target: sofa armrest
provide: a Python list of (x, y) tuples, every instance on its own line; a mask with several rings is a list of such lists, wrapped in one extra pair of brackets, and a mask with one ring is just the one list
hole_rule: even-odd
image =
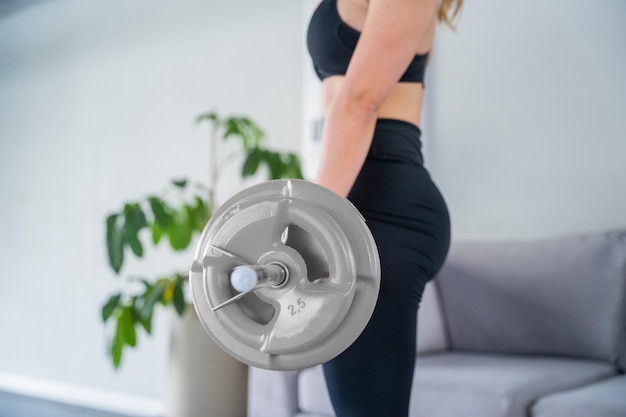
[(442, 351), (448, 350), (449, 346), (447, 330), (437, 286), (437, 279), (426, 284), (418, 313), (417, 336), (417, 354)]
[(298, 412), (298, 379), (299, 371), (272, 371), (251, 367), (249, 368), (248, 391), (248, 417), (291, 417)]

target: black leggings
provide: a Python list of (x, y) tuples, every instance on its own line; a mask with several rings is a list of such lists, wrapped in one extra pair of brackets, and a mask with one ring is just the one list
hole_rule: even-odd
[(374, 236), (380, 255), (382, 276), (380, 293), (374, 313), (365, 330), (347, 350), (323, 366), (330, 395), (337, 417), (407, 417), (416, 350), (416, 315), (425, 285), (438, 272), (447, 254), (450, 240), (450, 220), (445, 202), (423, 165), (419, 128), (407, 122), (390, 119), (379, 119), (368, 156), (348, 198), (363, 215)]

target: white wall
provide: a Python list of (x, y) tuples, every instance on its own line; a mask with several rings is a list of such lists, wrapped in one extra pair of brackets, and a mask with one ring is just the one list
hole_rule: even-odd
[(424, 140), (428, 165), (450, 204), (454, 238), (524, 238), (626, 226), (626, 84), (626, 42), (626, 2), (621, 0), (523, 1), (484, 0), (467, 2), (456, 34), (440, 27), (427, 82), (427, 114)]
[[(121, 371), (115, 374), (105, 353), (106, 344), (99, 316), (104, 297), (121, 286), (107, 266), (104, 243), (104, 219), (108, 212), (119, 208), (124, 201), (160, 191), (171, 177), (188, 176), (200, 181), (208, 177), (206, 128), (194, 128), (193, 120), (200, 112), (216, 109), (225, 114), (237, 113), (251, 116), (265, 128), (273, 146), (300, 152), (301, 118), (301, 53), (304, 43), (301, 21), (301, 7), (298, 2), (237, 0), (222, 1), (190, 0), (171, 2), (154, 0), (87, 2), (79, 0), (50, 0), (0, 15), (0, 338), (0, 371), (98, 388), (118, 390), (153, 397), (161, 397), (167, 350), (167, 316), (157, 316), (155, 338), (139, 340), (140, 348), (125, 355)], [(129, 262), (126, 273), (163, 273), (188, 268), (190, 253), (175, 257), (165, 250), (150, 255), (145, 262)], [(221, 201), (242, 185), (238, 181), (239, 163), (224, 172)]]

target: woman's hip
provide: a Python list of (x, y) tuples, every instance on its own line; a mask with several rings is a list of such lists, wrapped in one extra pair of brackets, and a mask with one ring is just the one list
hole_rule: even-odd
[(348, 198), (371, 225), (376, 224), (374, 236), (378, 244), (403, 249), (405, 255), (418, 263), (430, 279), (438, 272), (447, 254), (450, 241), (450, 220), (447, 205), (440, 191), (422, 164), (421, 146), (418, 128), (405, 122), (392, 121), (377, 127), (369, 154), (350, 193)]

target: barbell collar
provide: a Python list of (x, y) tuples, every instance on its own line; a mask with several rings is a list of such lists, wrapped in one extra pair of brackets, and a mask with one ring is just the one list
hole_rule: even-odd
[(230, 281), (233, 288), (239, 292), (246, 292), (265, 287), (278, 287), (284, 284), (288, 277), (288, 272), (286, 267), (277, 262), (274, 262), (266, 265), (246, 265), (235, 267), (230, 274)]

